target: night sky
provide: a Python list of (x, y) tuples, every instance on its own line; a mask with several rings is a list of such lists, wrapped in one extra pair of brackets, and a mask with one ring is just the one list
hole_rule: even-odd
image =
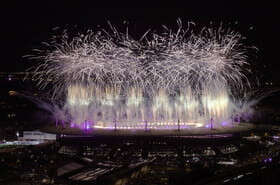
[(210, 21), (228, 23), (239, 22), (234, 26), (230, 26), (235, 30), (247, 37), (249, 42), (259, 48), (257, 55), (257, 59), (253, 59), (255, 63), (267, 79), (280, 82), (279, 67), (278, 68), (279, 56), (279, 32), (280, 34), (279, 24), (280, 10), (276, 10), (279, 6), (268, 1), (257, 2), (239, 1), (207, 1), (208, 3), (201, 1), (183, 1), (183, 3), (168, 1), (170, 3), (154, 3), (142, 1), (132, 1), (128, 3), (117, 1), (102, 1), (102, 3), (90, 3), (75, 3), (68, 1), (61, 1), (58, 3), (55, 1), (30, 1), (16, 1), (0, 6), (1, 28), (1, 56), (0, 71), (24, 71), (28, 65), (27, 59), (21, 56), (30, 54), (32, 49), (39, 47), (41, 42), (48, 41), (54, 33), (53, 28), (74, 28), (79, 31), (95, 28), (97, 25), (106, 26), (108, 20), (118, 27), (125, 21), (127, 22), (131, 32), (142, 34), (149, 28), (155, 29), (159, 28), (161, 24), (172, 26), (176, 25), (176, 19), (179, 18), (186, 21), (194, 21), (195, 23), (208, 25)]

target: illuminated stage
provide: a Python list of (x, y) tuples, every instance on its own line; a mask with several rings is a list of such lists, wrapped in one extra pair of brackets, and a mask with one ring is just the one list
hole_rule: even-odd
[(233, 123), (232, 126), (224, 126), (226, 127), (221, 126), (216, 128), (215, 127), (211, 129), (210, 127), (201, 126), (196, 124), (188, 124), (184, 126), (183, 125), (179, 127), (173, 126), (167, 127), (164, 129), (160, 129), (153, 127), (147, 127), (146, 129), (138, 128), (119, 128), (109, 127), (105, 128), (95, 127), (89, 129), (83, 130), (79, 128), (64, 127), (57, 127), (50, 125), (41, 129), (42, 131), (46, 132), (62, 134), (68, 135), (93, 136), (97, 136), (101, 135), (106, 136), (179, 136), (177, 135), (184, 136), (207, 135), (212, 135), (210, 134), (218, 135), (238, 133), (245, 132), (256, 128), (254, 124), (248, 123)]

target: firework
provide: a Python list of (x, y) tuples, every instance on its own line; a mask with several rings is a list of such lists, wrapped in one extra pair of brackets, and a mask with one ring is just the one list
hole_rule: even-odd
[(43, 88), (51, 84), (54, 101), (66, 99), (62, 109), (64, 113), (63, 118), (73, 126), (78, 126), (84, 128), (125, 128), (144, 129), (148, 123), (150, 128), (165, 128), (169, 129), (173, 126), (182, 125), (182, 129), (193, 123), (199, 126), (205, 126), (214, 120), (215, 125), (231, 119), (240, 109), (240, 98), (250, 84), (245, 74), (244, 67), (248, 65), (247, 60), (246, 50), (242, 43), (243, 37), (238, 33), (220, 28), (204, 28), (198, 33), (194, 32), (190, 24), (184, 28), (178, 20), (178, 30), (174, 32), (164, 27), (164, 32), (160, 34), (146, 32), (141, 39), (135, 40), (126, 33), (121, 33), (111, 26), (112, 34), (105, 31), (89, 31), (84, 34), (79, 34), (71, 39), (65, 31), (58, 41), (46, 44), (46, 49), (39, 51), (34, 57), (41, 61), (35, 70), (36, 74), (32, 77), (37, 80), (39, 86)]

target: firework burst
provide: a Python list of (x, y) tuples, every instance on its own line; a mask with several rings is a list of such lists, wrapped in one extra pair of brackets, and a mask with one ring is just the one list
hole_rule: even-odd
[(206, 124), (213, 119), (218, 123), (229, 119), (237, 112), (236, 99), (234, 95), (245, 91), (250, 84), (243, 67), (248, 65), (247, 60), (246, 50), (242, 43), (243, 38), (240, 34), (230, 30), (226, 30), (221, 27), (217, 28), (204, 28), (196, 34), (191, 23), (184, 27), (179, 19), (178, 28), (175, 32), (164, 26), (164, 32), (160, 34), (147, 32), (138, 40), (134, 39), (127, 33), (120, 33), (111, 25), (112, 34), (104, 30), (98, 31), (88, 31), (84, 34), (79, 34), (71, 39), (65, 31), (58, 41), (57, 39), (46, 45), (46, 49), (38, 51), (33, 57), (41, 61), (35, 70), (36, 74), (33, 78), (37, 80), (39, 86), (43, 88), (51, 83), (54, 100), (67, 97), (63, 109), (71, 115), (68, 121), (79, 125), (89, 121), (96, 126), (111, 127), (113, 122), (118, 122), (120, 127), (131, 128), (138, 128), (144, 122), (148, 122), (162, 128), (170, 123), (179, 122), (183, 124), (191, 122), (198, 122)]

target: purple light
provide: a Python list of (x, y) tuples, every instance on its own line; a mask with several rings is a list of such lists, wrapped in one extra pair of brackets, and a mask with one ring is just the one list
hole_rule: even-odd
[(63, 119), (62, 121), (62, 125), (64, 129), (65, 128), (65, 124)]
[(85, 131), (89, 131), (91, 129), (93, 124), (91, 124), (93, 123), (89, 121), (85, 121), (81, 126), (82, 128), (80, 129), (83, 129)]
[(220, 124), (223, 126), (227, 126), (228, 124), (229, 123), (225, 121)]

